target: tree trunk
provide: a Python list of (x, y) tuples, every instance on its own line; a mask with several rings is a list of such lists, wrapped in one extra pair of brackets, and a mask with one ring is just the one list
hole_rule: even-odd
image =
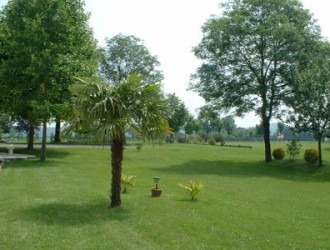
[(34, 146), (34, 141), (35, 127), (33, 125), (29, 125), (28, 136), (28, 140), (27, 149), (32, 150), (33, 150)]
[(322, 154), (321, 143), (322, 139), (322, 135), (321, 135), (319, 136), (318, 137), (318, 159), (319, 157), (318, 162), (318, 166), (321, 167), (322, 167), (323, 163)]
[(120, 206), (121, 204), (121, 196), (120, 198), (121, 190), (121, 180), (122, 164), (123, 156), (124, 144), (124, 140), (122, 136), (121, 138), (113, 139), (111, 143), (111, 158), (112, 174), (111, 191), (110, 204), (110, 208)]
[(264, 136), (265, 154), (265, 161), (267, 162), (271, 162), (272, 160), (271, 152), (270, 135), (270, 120), (268, 118), (264, 118), (263, 120)]
[(47, 133), (47, 118), (44, 118), (43, 123), (42, 139), (41, 152), (40, 161), (45, 161), (46, 159), (46, 149)]
[(60, 136), (61, 124), (61, 120), (58, 118), (56, 119), (55, 130), (54, 143), (60, 143), (61, 141)]

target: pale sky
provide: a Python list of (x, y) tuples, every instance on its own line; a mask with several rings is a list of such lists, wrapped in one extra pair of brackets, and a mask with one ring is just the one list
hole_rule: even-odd
[[(185, 104), (189, 108), (190, 112), (195, 112), (197, 108), (205, 103), (198, 95), (187, 90), (190, 75), (194, 73), (199, 63), (191, 51), (202, 39), (201, 27), (206, 20), (213, 14), (217, 14), (221, 11), (218, 6), (222, 0), (85, 0), (86, 5), (85, 10), (91, 13), (90, 24), (94, 31), (95, 38), (99, 41), (99, 45), (103, 46), (106, 37), (110, 38), (120, 33), (127, 35), (133, 35), (143, 40), (145, 45), (153, 55), (157, 56), (161, 64), (160, 68), (163, 72), (165, 77), (163, 84), (165, 93), (175, 93)], [(330, 7), (330, 0), (303, 0), (304, 7), (311, 11), (321, 27), (323, 36), (330, 38), (330, 17), (329, 13)], [(254, 126), (259, 122), (259, 118), (250, 113), (243, 119), (236, 119), (236, 125), (244, 127)], [(9, 0), (0, 0), (0, 6), (6, 4)]]

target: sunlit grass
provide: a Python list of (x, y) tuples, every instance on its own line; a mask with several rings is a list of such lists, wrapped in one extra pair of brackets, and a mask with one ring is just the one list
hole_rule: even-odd
[[(200, 145), (169, 144), (158, 146), (144, 146), (140, 153), (133, 147), (128, 147), (124, 152), (123, 173), (136, 176), (136, 184), (128, 193), (122, 195), (122, 207), (108, 210), (108, 198), (110, 186), (110, 150), (106, 148), (70, 148), (48, 149), (48, 160), (43, 164), (36, 159), (10, 162), (0, 173), (0, 249), (227, 249), (327, 249), (330, 244), (330, 223), (329, 219), (330, 209), (330, 145), (325, 143), (323, 152), (326, 165), (323, 169), (318, 169), (302, 161), (303, 152), (297, 161), (274, 161), (269, 164), (263, 162), (263, 145), (259, 143), (252, 143), (253, 149)], [(204, 187), (196, 202), (192, 201), (177, 183), (187, 183), (190, 179), (203, 183)], [(160, 198), (151, 198), (151, 190), (154, 176), (161, 176), (160, 186), (164, 190)], [(315, 148), (316, 144), (304, 144), (303, 149), (311, 146)], [(280, 146), (285, 147), (285, 143), (276, 143), (273, 147)]]

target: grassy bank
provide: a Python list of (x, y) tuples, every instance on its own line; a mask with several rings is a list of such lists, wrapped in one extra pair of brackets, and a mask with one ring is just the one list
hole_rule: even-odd
[[(48, 159), (44, 164), (35, 159), (10, 162), (0, 173), (0, 249), (206, 249), (327, 249), (330, 244), (330, 223), (329, 219), (330, 209), (330, 144), (324, 144), (324, 159), (328, 165), (322, 169), (316, 169), (302, 161), (275, 161), (269, 164), (263, 162), (263, 144), (253, 144), (253, 148), (236, 148), (202, 145), (171, 144), (159, 146), (144, 146), (140, 153), (133, 148), (126, 148), (123, 166), (123, 172), (129, 175), (135, 175), (137, 179), (136, 186), (127, 194), (122, 195), (122, 207), (114, 209), (107, 209), (110, 184), (110, 149), (90, 148), (64, 148), (48, 149)], [(190, 179), (202, 182), (206, 186), (196, 202), (191, 201), (177, 183), (187, 183)], [(150, 198), (154, 175), (161, 177), (160, 185), (164, 190), (161, 198)]]

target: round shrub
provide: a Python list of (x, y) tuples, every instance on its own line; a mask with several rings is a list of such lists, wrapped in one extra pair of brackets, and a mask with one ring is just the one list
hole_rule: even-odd
[(216, 146), (216, 141), (214, 139), (210, 139), (212, 140), (209, 140), (209, 144), (214, 146), (215, 144)]
[(318, 150), (314, 149), (306, 149), (305, 151), (304, 158), (306, 162), (311, 163), (316, 163), (318, 160)]
[(223, 134), (219, 133), (215, 134), (214, 133), (213, 137), (216, 142), (223, 146), (225, 143), (225, 138)]
[(281, 148), (277, 148), (273, 150), (272, 154), (274, 158), (274, 159), (278, 160), (282, 160), (285, 156), (285, 151)]

